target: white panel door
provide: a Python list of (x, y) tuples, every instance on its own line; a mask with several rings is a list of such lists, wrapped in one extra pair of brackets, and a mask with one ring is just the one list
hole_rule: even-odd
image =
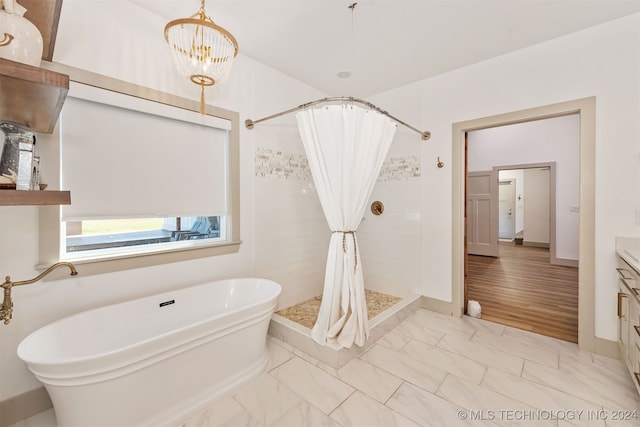
[(504, 239), (513, 240), (515, 236), (515, 181), (511, 179), (507, 180), (499, 180), (499, 238)]
[(499, 257), (498, 236), (498, 171), (483, 171), (481, 172), (469, 172), (467, 178), (467, 254)]

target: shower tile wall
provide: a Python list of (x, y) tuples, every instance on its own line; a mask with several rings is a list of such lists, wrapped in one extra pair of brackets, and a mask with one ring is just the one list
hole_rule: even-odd
[[(363, 262), (365, 285), (369, 289), (401, 297), (405, 297), (420, 293), (421, 260), (419, 255), (421, 251), (421, 219), (420, 215), (421, 199), (421, 168), (419, 150), (420, 146), (414, 135), (406, 135), (397, 133), (374, 189), (358, 232), (358, 238)], [(383, 215), (376, 216), (371, 213), (370, 204), (377, 199), (385, 205)]]
[[(307, 160), (298, 137), (286, 133), (296, 143), (264, 146), (257, 139), (255, 152), (256, 238), (256, 275), (278, 281), (283, 287), (277, 309), (285, 308), (321, 294), (330, 233), (314, 187)], [(420, 273), (420, 181), (421, 169), (415, 141), (405, 144), (397, 137), (383, 166), (370, 201), (381, 200), (386, 207), (382, 216), (373, 216), (368, 207), (358, 232), (366, 288), (401, 297), (419, 293)]]
[(277, 281), (282, 287), (277, 309), (285, 308), (318, 295), (322, 293), (324, 270), (330, 233), (316, 193), (313, 188), (311, 176), (306, 157), (302, 154), (271, 148), (257, 147), (255, 153), (255, 188), (256, 270), (256, 275)]

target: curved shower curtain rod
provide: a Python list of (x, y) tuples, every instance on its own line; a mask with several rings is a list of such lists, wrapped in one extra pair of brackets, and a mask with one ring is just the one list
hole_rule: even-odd
[(275, 114), (257, 120), (245, 119), (245, 126), (249, 129), (253, 129), (255, 124), (275, 118), (300, 110), (320, 104), (332, 102), (350, 102), (362, 104), (368, 108), (375, 110), (388, 117), (398, 123), (420, 134), (423, 140), (427, 140), (431, 138), (431, 133), (427, 131), (423, 132), (412, 126), (398, 119), (370, 102), (352, 97), (329, 97), (309, 102), (288, 110)]

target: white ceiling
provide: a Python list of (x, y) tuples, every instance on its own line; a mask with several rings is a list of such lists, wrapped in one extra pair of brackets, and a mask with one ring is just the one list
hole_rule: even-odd
[[(552, 39), (640, 11), (640, 0), (359, 0), (353, 12), (347, 7), (356, 0), (238, 0), (226, 1), (206, 0), (206, 13), (219, 25), (230, 31), (238, 39), (240, 53), (261, 62), (333, 96), (348, 96), (365, 97)], [(190, 16), (199, 9), (200, 0), (129, 0), (134, 3), (169, 20)], [(352, 74), (350, 78), (338, 78), (337, 72), (348, 69)]]

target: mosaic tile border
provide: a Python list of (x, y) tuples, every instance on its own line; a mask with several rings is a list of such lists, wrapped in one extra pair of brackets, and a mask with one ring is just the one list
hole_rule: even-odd
[(421, 165), (417, 155), (409, 155), (411, 156), (399, 157), (393, 157), (383, 163), (377, 182), (401, 181), (405, 181), (413, 178), (417, 178), (421, 176)]
[[(306, 181), (312, 181), (312, 177), (307, 158), (303, 155), (294, 154), (281, 151), (257, 147), (255, 153), (255, 175), (261, 177), (287, 179)], [(420, 161), (416, 155), (410, 155), (402, 157), (393, 157), (383, 163), (377, 182), (404, 181), (421, 176), (421, 168)]]
[(262, 177), (288, 179), (307, 181), (312, 181), (311, 173), (306, 156), (289, 153), (258, 147), (255, 153), (255, 175)]

